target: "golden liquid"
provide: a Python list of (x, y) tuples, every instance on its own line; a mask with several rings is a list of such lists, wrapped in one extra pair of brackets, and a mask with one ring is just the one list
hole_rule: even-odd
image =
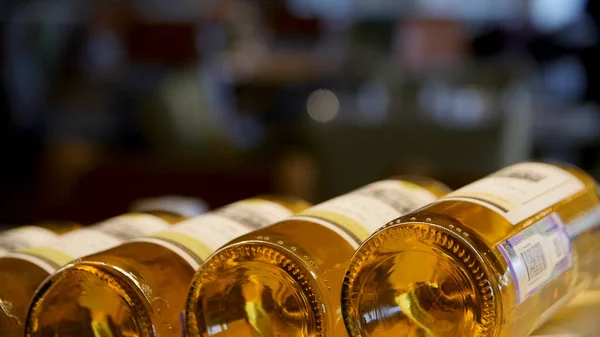
[[(41, 282), (48, 274), (45, 270), (34, 264), (27, 261), (4, 256), (0, 256), (0, 336), (5, 336), (10, 337), (17, 336), (22, 337), (24, 332), (23, 326), (29, 304), (34, 293)], [(44, 222), (33, 224), (52, 231), (59, 235), (82, 227), (78, 224), (67, 222)]]
[[(68, 265), (52, 276), (36, 295), (27, 320), (26, 336), (116, 337), (121, 336), (182, 336), (185, 301), (195, 269), (181, 256), (164, 246), (148, 242), (131, 242), (97, 254), (86, 257)], [(305, 202), (294, 198), (280, 199), (264, 197), (278, 203), (294, 212), (304, 209), (308, 206)], [(192, 251), (188, 251), (191, 257), (195, 256)]]
[[(52, 273), (31, 262), (21, 259), (10, 257), (0, 257), (0, 306), (3, 308), (0, 311), (0, 336), (21, 337), (24, 335), (25, 331), (24, 327), (28, 309), (36, 291), (44, 281)], [(180, 222), (183, 218), (180, 216), (169, 212), (159, 211), (148, 213), (159, 217), (170, 223)], [(35, 256), (44, 259), (50, 268), (59, 269), (61, 266), (50, 260), (46, 260), (43, 256)], [(62, 228), (61, 233), (66, 233), (65, 226), (53, 225), (48, 223), (42, 226), (49, 229), (58, 228)], [(73, 225), (70, 230), (75, 230), (82, 227), (78, 225)]]
[[(337, 233), (318, 223), (305, 218), (301, 220), (292, 218), (243, 236), (231, 242), (212, 256), (194, 277), (186, 308), (186, 319), (189, 336), (239, 336), (270, 337), (347, 336), (342, 320), (340, 302), (341, 283), (345, 270), (354, 251), (353, 246)], [(447, 187), (428, 179), (412, 180), (437, 196), (447, 194)]]
[(347, 272), (342, 293), (343, 315), (350, 335), (367, 337), (408, 336), (430, 337), (485, 336), (519, 337), (528, 335), (540, 321), (542, 315), (577, 286), (588, 281), (600, 271), (598, 255), (600, 248), (600, 219), (592, 217), (596, 226), (572, 239), (573, 255), (573, 267), (551, 281), (521, 303), (517, 304), (517, 289), (507, 264), (497, 247), (500, 243), (553, 212), (558, 213), (567, 227), (599, 205), (596, 183), (586, 174), (576, 168), (566, 168), (586, 185), (584, 190), (571, 196), (515, 225), (496, 213), (480, 205), (466, 201), (442, 200), (390, 223), (362, 245), (357, 252)]

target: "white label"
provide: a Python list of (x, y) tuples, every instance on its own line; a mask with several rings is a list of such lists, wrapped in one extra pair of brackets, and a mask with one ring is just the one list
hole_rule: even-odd
[(0, 233), (0, 255), (1, 255), (7, 252), (33, 246), (40, 245), (55, 239), (58, 238), (57, 234), (45, 228), (33, 226), (26, 226), (6, 231)]
[(202, 200), (195, 198), (175, 196), (165, 196), (161, 197), (140, 199), (134, 202), (130, 208), (130, 209), (135, 212), (166, 211), (190, 218), (206, 213), (208, 211), (208, 207)]
[(514, 225), (566, 198), (582, 190), (585, 186), (579, 179), (562, 169), (548, 164), (538, 163), (521, 163), (503, 169), (491, 175), (466, 186), (446, 196), (442, 200), (464, 200), (480, 204), (500, 214)]
[(36, 254), (45, 258), (57, 265), (63, 265), (66, 258), (73, 260), (92, 254), (115, 247), (121, 244), (125, 241), (133, 237), (147, 235), (168, 228), (169, 224), (160, 218), (146, 214), (125, 214), (99, 223), (90, 227), (70, 232), (60, 236), (50, 242), (33, 247), (23, 253)]
[(573, 262), (570, 241), (562, 221), (557, 214), (553, 213), (523, 230), (502, 243), (497, 247), (508, 263), (512, 276), (516, 283), (518, 303), (521, 303), (538, 291), (546, 284), (572, 267)]
[(138, 237), (149, 235), (156, 232), (168, 229), (170, 227), (169, 223), (158, 217), (149, 214), (133, 213), (131, 214), (126, 214), (112, 218), (97, 224), (91, 227), (96, 231), (101, 232), (116, 238), (122, 241)]
[(222, 208), (214, 212), (197, 217), (180, 223), (172, 227), (168, 232), (176, 232), (185, 234), (203, 243), (213, 249), (217, 249), (226, 243), (240, 236), (252, 231), (266, 226), (290, 216), (293, 214), (290, 210), (276, 203), (261, 200), (259, 201), (241, 201)]
[(369, 235), (388, 222), (409, 212), (417, 209), (436, 200), (438, 198), (426, 189), (410, 182), (388, 180), (374, 183), (342, 196), (330, 200), (315, 206), (297, 215), (303, 217), (308, 216), (320, 218), (332, 223), (354, 237), (353, 245), (359, 244), (366, 239)]
[(241, 201), (224, 207), (213, 212), (212, 214), (218, 214), (232, 220), (236, 221), (254, 229), (258, 229), (290, 216), (294, 213), (293, 212), (277, 203), (259, 199), (249, 199), (251, 200)]
[[(292, 215), (290, 210), (276, 203), (259, 199), (251, 199), (238, 202), (201, 216), (181, 222), (168, 230), (153, 234), (154, 243), (163, 240), (171, 241), (185, 247), (199, 259), (203, 259), (215, 250), (233, 239), (257, 229), (267, 226)], [(136, 241), (145, 241), (145, 239), (137, 239)], [(183, 257), (189, 260), (189, 255)], [(169, 246), (164, 245), (167, 249)]]
[(360, 224), (369, 232), (375, 231), (378, 228), (397, 217), (403, 214), (387, 204), (371, 197), (360, 195), (349, 195), (344, 197), (339, 197), (320, 204), (310, 209), (311, 212), (318, 211), (334, 212), (349, 218)]
[[(242, 223), (214, 214), (207, 214), (181, 223), (173, 227), (169, 232), (176, 232), (184, 234), (202, 242), (213, 250), (215, 250), (230, 241), (253, 230), (255, 226), (248, 226)], [(271, 222), (264, 222), (263, 225), (271, 224)]]
[(122, 243), (123, 241), (115, 237), (95, 230), (91, 228), (87, 228), (74, 231), (63, 235), (54, 242), (53, 243), (41, 246), (44, 248), (49, 248), (60, 252), (68, 256), (73, 260), (101, 251), (112, 248)]

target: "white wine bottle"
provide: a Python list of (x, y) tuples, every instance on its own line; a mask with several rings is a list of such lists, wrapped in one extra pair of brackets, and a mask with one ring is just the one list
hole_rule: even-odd
[(350, 336), (385, 337), (389, 336), (484, 337), (525, 337), (567, 302), (581, 285), (585, 288), (600, 272), (600, 202), (597, 183), (586, 173), (576, 168), (539, 163), (521, 163), (506, 168), (464, 187), (417, 211), (394, 220), (373, 235), (357, 250), (347, 271), (342, 292), (343, 314)]
[(180, 337), (184, 329), (182, 323), (186, 297), (194, 272), (213, 251), (235, 237), (287, 217), (309, 205), (305, 202), (293, 197), (261, 197), (241, 201), (182, 222), (169, 229), (144, 238), (135, 239), (108, 250), (79, 259), (62, 268), (48, 279), (33, 298), (26, 325), (26, 336), (141, 336)]
[(402, 178), (379, 181), (315, 206), (295, 216), (238, 238), (217, 251), (195, 275), (186, 308), (187, 329), (190, 336), (276, 336), (297, 337), (305, 336), (324, 337), (346, 335), (340, 310), (340, 294), (343, 275), (351, 257), (358, 245), (385, 222), (430, 203), (449, 191), (445, 186), (434, 180), (425, 178)]
[(86, 228), (74, 230), (39, 245), (27, 247), (6, 253), (0, 257), (0, 336), (13, 337), (22, 337), (24, 333), (24, 325), (28, 308), (36, 290), (47, 277), (51, 275), (62, 266), (77, 258), (116, 246), (128, 239), (148, 234), (168, 228), (170, 224), (181, 221), (184, 217), (166, 212), (156, 212), (152, 214), (142, 213), (131, 213), (112, 218)]

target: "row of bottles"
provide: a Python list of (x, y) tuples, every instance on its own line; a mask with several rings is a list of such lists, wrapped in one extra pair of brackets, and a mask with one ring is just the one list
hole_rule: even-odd
[[(600, 201), (596, 181), (577, 168), (539, 163), (522, 163), (511, 166), (453, 192), (435, 180), (418, 177), (400, 177), (376, 182), (315, 206), (296, 198), (263, 196), (244, 200), (199, 216), (188, 217), (170, 212), (151, 210), (123, 215), (89, 227), (70, 226), (67, 233), (58, 233), (49, 226), (29, 226), (0, 234), (0, 336), (77, 336), (90, 337), (145, 336), (308, 336), (313, 337), (334, 336), (526, 336), (573, 296), (590, 285), (600, 272)], [(28, 240), (33, 230), (47, 235), (47, 239)]]

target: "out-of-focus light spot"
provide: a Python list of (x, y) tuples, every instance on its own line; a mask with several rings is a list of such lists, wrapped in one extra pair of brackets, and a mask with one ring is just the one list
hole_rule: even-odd
[(309, 96), (306, 104), (308, 115), (314, 120), (321, 123), (325, 123), (334, 119), (338, 113), (340, 104), (336, 95), (328, 89), (318, 89)]
[(458, 88), (452, 88), (443, 83), (435, 82), (426, 84), (419, 94), (419, 104), (428, 118), (430, 118), (441, 126), (448, 128), (477, 128), (483, 126), (491, 116), (491, 103), (489, 97), (481, 88), (473, 86)]
[(419, 105), (424, 111), (435, 120), (441, 120), (449, 113), (452, 105), (452, 93), (449, 87), (442, 82), (433, 81), (431, 82), (427, 82), (419, 94)]
[(584, 93), (587, 80), (585, 70), (579, 60), (574, 57), (564, 57), (552, 63), (544, 69), (542, 73), (543, 83), (547, 90), (549, 90), (553, 96), (557, 96), (564, 99), (571, 99), (575, 100), (581, 97)]
[(533, 25), (539, 30), (543, 32), (550, 32), (561, 28), (568, 24), (573, 22), (582, 16), (584, 12), (586, 1), (584, 0), (531, 0), (531, 13)]
[(475, 127), (481, 125), (485, 120), (487, 116), (486, 114), (487, 110), (487, 98), (476, 88), (469, 87), (458, 90), (454, 95), (453, 114), (454, 123), (462, 126), (471, 127)]

